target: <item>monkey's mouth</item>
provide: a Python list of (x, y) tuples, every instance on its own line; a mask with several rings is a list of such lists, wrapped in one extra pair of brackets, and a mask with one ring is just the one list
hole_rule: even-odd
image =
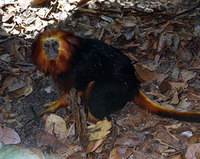
[(58, 53), (54, 52), (55, 53), (47, 54), (46, 55), (49, 60), (50, 59), (56, 59), (58, 57)]

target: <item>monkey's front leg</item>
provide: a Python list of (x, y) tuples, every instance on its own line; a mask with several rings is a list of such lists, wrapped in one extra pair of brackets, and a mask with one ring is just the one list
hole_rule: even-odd
[[(70, 92), (65, 93), (62, 93), (62, 95), (59, 99), (48, 103), (43, 106), (48, 108), (39, 113), (42, 114), (43, 114), (47, 112), (54, 112), (58, 109), (64, 107), (68, 107), (69, 105), (69, 103), (67, 101), (67, 97), (69, 93)], [(84, 94), (84, 92), (82, 91), (78, 91), (77, 95), (79, 96), (83, 96)]]
[(66, 100), (66, 95), (68, 94), (63, 94), (59, 99), (49, 103), (45, 104), (44, 107), (49, 107), (40, 113), (41, 114), (42, 114), (49, 111), (53, 112), (57, 110), (59, 108), (63, 107), (67, 107), (68, 106), (68, 102)]

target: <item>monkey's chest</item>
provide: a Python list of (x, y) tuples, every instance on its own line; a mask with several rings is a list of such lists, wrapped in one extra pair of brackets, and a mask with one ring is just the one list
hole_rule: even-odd
[(67, 92), (71, 90), (71, 89), (75, 87), (74, 80), (72, 76), (72, 75), (69, 74), (69, 73), (63, 72), (65, 73), (62, 73), (57, 76), (56, 75), (56, 79), (55, 77), (54, 80), (56, 87), (62, 91)]

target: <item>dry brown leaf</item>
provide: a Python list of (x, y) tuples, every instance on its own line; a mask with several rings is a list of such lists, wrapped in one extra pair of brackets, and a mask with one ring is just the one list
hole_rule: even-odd
[(98, 140), (94, 140), (89, 143), (86, 149), (86, 153), (90, 153), (95, 151), (105, 140), (107, 137), (108, 136), (104, 136), (104, 137)]
[[(160, 100), (167, 98), (166, 97), (166, 96), (158, 92), (146, 92), (147, 95), (151, 95), (156, 97)], [(158, 101), (158, 100), (157, 99), (157, 101)]]
[(132, 147), (138, 145), (141, 141), (140, 137), (139, 136), (137, 137), (131, 137), (126, 136), (122, 137), (116, 140), (118, 141), (115, 142), (115, 146), (131, 146)]
[(179, 93), (178, 95), (179, 90), (182, 90), (187, 87), (187, 84), (185, 82), (179, 81), (169, 81), (169, 83), (171, 87), (171, 93), (170, 93), (172, 97), (172, 99), (170, 103), (171, 104), (178, 104), (179, 102), (179, 96), (178, 98)]
[(195, 101), (200, 101), (200, 95), (194, 94), (195, 93), (190, 93), (188, 97), (187, 98), (188, 100)]
[(146, 40), (147, 41), (142, 44), (142, 46), (141, 44), (139, 48), (142, 50), (147, 50), (150, 46), (150, 40)]
[(19, 78), (11, 76), (9, 76), (4, 80), (3, 85), (1, 89), (1, 90), (3, 93), (6, 88), (7, 88), (9, 93), (10, 92), (11, 92), (19, 89), (25, 86), (25, 82)]
[(187, 84), (185, 82), (181, 81), (169, 81), (169, 85), (170, 84), (172, 89), (181, 90), (182, 90), (187, 87)]
[(109, 159), (118, 159), (118, 156), (116, 148), (115, 148), (113, 149), (112, 149), (109, 155)]
[(145, 117), (144, 117), (142, 112), (134, 115), (130, 114), (128, 114), (123, 118), (122, 119), (117, 121), (117, 124), (123, 127), (126, 127), (127, 126), (132, 128), (136, 126), (137, 125), (144, 123), (145, 119)]
[(189, 137), (187, 142), (189, 143), (187, 144), (194, 144), (199, 142), (200, 140), (200, 134), (196, 134), (192, 135), (191, 137)]
[(54, 114), (50, 114), (47, 118), (46, 120), (45, 127), (46, 131), (50, 133), (51, 134), (55, 134), (58, 139), (62, 142), (66, 141), (65, 140), (68, 136), (68, 132), (65, 121), (64, 120), (64, 119), (59, 116)]
[(62, 155), (62, 158), (64, 159), (68, 158), (66, 159), (88, 159), (87, 154), (85, 152), (81, 151), (75, 151), (75, 152), (68, 156), (64, 155)]
[(91, 141), (101, 139), (105, 137), (106, 135), (110, 133), (110, 128), (112, 127), (111, 122), (108, 121), (108, 120), (105, 120), (97, 122), (95, 125), (88, 126), (88, 130), (89, 140)]
[(133, 153), (132, 150), (133, 149), (128, 146), (120, 146), (115, 148), (110, 152), (109, 158), (110, 157), (109, 159), (119, 159), (117, 158), (122, 159), (124, 159), (122, 158), (126, 159)]
[(15, 91), (16, 96), (15, 94), (15, 96), (16, 98), (20, 96), (27, 96), (32, 93), (33, 89), (33, 85), (32, 81), (30, 77), (26, 77), (25, 84), (25, 86)]
[(176, 155), (170, 158), (171, 159), (183, 159), (181, 154), (177, 155)]
[(173, 91), (173, 96), (170, 102), (170, 104), (178, 104), (179, 103), (179, 99), (177, 90), (175, 88)]
[(195, 77), (196, 73), (195, 72), (186, 70), (182, 70), (180, 74), (182, 79), (186, 82), (191, 79)]
[(37, 145), (41, 147), (43, 146), (47, 146), (52, 149), (53, 152), (56, 152), (60, 150), (67, 149), (67, 147), (60, 141), (54, 136), (49, 133), (46, 132), (42, 130), (40, 130), (36, 133), (35, 138), (36, 142), (37, 140)]
[(161, 83), (162, 81), (168, 77), (168, 75), (166, 74), (158, 74), (154, 72), (152, 72), (146, 69), (140, 65), (138, 64), (136, 64), (135, 67), (137, 73), (140, 79), (144, 80), (142, 81), (147, 81), (156, 80)]
[(171, 145), (172, 145), (179, 142), (179, 140), (173, 136), (169, 134), (166, 130), (165, 130), (158, 132), (155, 137), (155, 139), (156, 139), (163, 142), (168, 144)]
[(192, 64), (191, 68), (194, 69), (200, 69), (200, 60), (196, 60), (198, 61), (194, 61)]
[(10, 144), (17, 144), (21, 142), (21, 141), (20, 137), (16, 131), (12, 129), (5, 126), (3, 127), (4, 128), (0, 127), (0, 138), (1, 136), (0, 141), (1, 141), (5, 144), (7, 145)]
[(181, 127), (182, 125), (182, 123), (177, 123), (179, 124), (175, 124), (164, 126), (164, 127), (168, 129), (177, 129)]
[(72, 159), (70, 158), (75, 159), (72, 157), (83, 158), (84, 159), (85, 155), (86, 155), (84, 151), (83, 153), (82, 147), (74, 144), (72, 144), (64, 151), (66, 152), (61, 151), (59, 155), (60, 155), (62, 159)]
[(158, 146), (156, 150), (157, 153), (161, 154), (170, 147), (168, 145), (164, 145), (158, 144)]
[(166, 39), (165, 38), (164, 33), (162, 33), (159, 38), (158, 45), (158, 49), (157, 47), (158, 52), (162, 51), (167, 45)]
[(119, 19), (116, 20), (116, 21), (118, 24), (119, 26), (119, 24), (124, 27), (135, 27), (136, 25), (135, 21), (134, 23), (133, 20)]
[(200, 157), (200, 152), (199, 154), (200, 150), (200, 143), (196, 143), (198, 144), (192, 144), (188, 146), (187, 150), (185, 155), (186, 159), (199, 159)]

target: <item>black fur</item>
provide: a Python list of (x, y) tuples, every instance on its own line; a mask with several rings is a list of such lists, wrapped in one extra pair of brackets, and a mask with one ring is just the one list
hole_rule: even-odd
[[(64, 80), (63, 83), (70, 83), (67, 81), (71, 81), (75, 82), (72, 85), (78, 90), (85, 90), (87, 86), (91, 81), (95, 81), (95, 83), (91, 90), (89, 99), (86, 104), (89, 108), (91, 112), (96, 118), (101, 119), (109, 115), (115, 111), (121, 109), (128, 101), (132, 100), (134, 96), (137, 92), (139, 86), (139, 82), (135, 75), (135, 70), (131, 63), (130, 59), (118, 50), (107, 44), (101, 41), (92, 39), (88, 39), (77, 37), (79, 45), (75, 48), (75, 52), (73, 54), (70, 72), (66, 72), (58, 76), (58, 79), (61, 78), (60, 81)], [(69, 85), (65, 87), (69, 90)]]

